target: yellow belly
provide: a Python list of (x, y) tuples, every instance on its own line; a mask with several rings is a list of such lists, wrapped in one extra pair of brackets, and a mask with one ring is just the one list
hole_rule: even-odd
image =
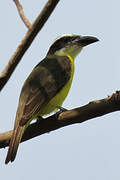
[(46, 106), (42, 109), (41, 110), (39, 113), (40, 116), (43, 116), (51, 113), (52, 112), (57, 110), (59, 105), (60, 106), (61, 106), (68, 94), (72, 83), (74, 72), (74, 63), (72, 58), (70, 56), (69, 58), (71, 62), (71, 67), (72, 65), (71, 70), (71, 75), (70, 79), (67, 83), (57, 95), (53, 98), (51, 100)]

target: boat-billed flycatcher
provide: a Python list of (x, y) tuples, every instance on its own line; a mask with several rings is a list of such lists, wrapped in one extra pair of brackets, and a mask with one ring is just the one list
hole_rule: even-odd
[(35, 67), (26, 80), (22, 88), (19, 100), (18, 108), (17, 110), (15, 123), (12, 135), (10, 142), (9, 148), (5, 163), (7, 164), (10, 161), (14, 161), (17, 151), (20, 142), (24, 132), (27, 127), (31, 121), (39, 116), (43, 116), (52, 112), (56, 110), (60, 106), (61, 106), (67, 95), (70, 89), (73, 78), (74, 72), (74, 59), (83, 48), (83, 47), (95, 42), (99, 40), (95, 37), (87, 36), (82, 36), (70, 34), (66, 34), (56, 39), (49, 49), (49, 50), (45, 58)]

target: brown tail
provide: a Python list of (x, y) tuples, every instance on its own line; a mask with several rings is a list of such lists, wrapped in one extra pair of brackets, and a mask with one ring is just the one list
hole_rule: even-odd
[(9, 147), (7, 155), (5, 162), (6, 165), (9, 161), (12, 161), (10, 162), (14, 161), (15, 158), (17, 153), (18, 147), (24, 132), (25, 126), (22, 126), (18, 125), (15, 129), (14, 127), (13, 133), (11, 138)]

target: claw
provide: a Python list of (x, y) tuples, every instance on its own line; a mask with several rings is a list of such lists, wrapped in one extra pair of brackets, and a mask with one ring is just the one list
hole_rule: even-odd
[(67, 109), (60, 106), (56, 107), (60, 110), (57, 112), (56, 111), (55, 117), (56, 115), (56, 119), (58, 119), (59, 115), (63, 112), (67, 111)]
[(39, 124), (44, 118), (40, 116), (38, 116), (36, 120), (37, 123)]

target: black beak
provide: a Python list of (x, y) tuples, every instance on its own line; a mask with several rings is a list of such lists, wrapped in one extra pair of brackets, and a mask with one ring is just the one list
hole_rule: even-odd
[(84, 36), (82, 37), (81, 35), (79, 42), (83, 47), (96, 42), (100, 40), (99, 39), (95, 37), (89, 36)]

